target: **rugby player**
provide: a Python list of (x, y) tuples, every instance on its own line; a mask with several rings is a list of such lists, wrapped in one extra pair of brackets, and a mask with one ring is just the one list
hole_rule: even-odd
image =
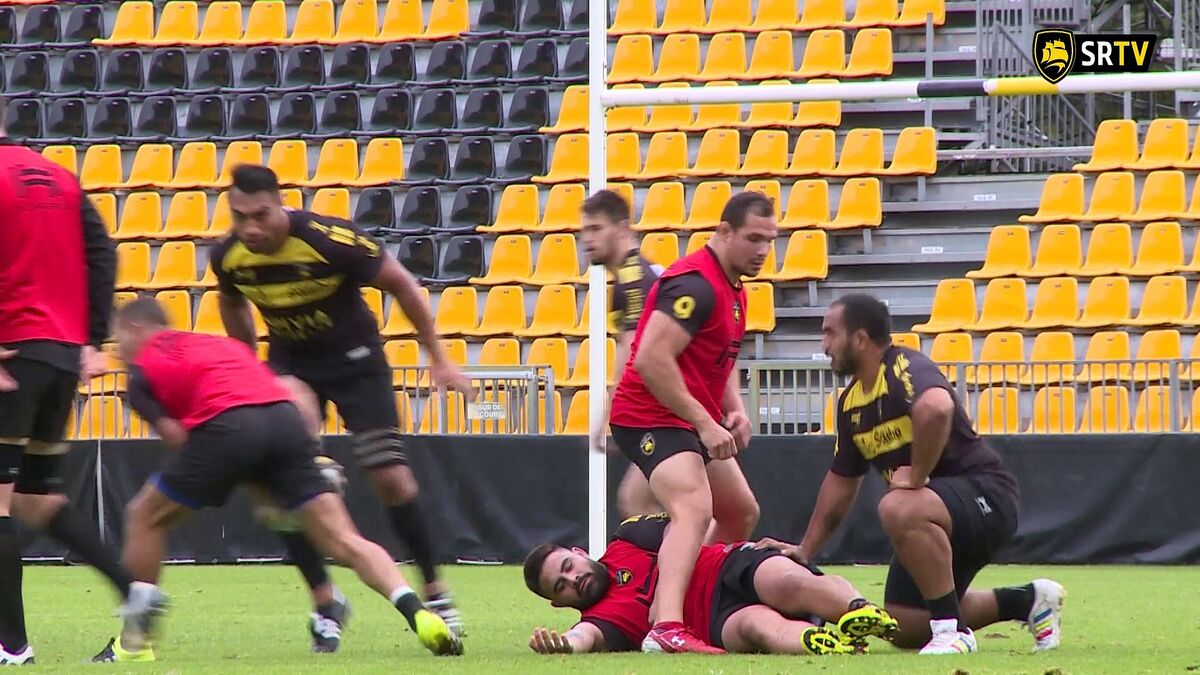
[[(461, 635), (463, 622), (437, 572), (435, 542), (418, 500), (419, 487), (405, 455), (392, 386), (392, 373), (384, 355), (376, 319), (360, 296), (360, 286), (370, 285), (392, 294), (414, 326), (429, 355), (432, 381), (472, 395), (470, 381), (445, 355), (437, 339), (430, 308), (413, 276), (376, 241), (345, 220), (283, 207), (275, 173), (260, 165), (242, 165), (233, 170), (229, 201), (233, 224), (231, 235), (217, 245), (209, 256), (220, 290), (220, 312), (227, 334), (253, 347), (256, 338), (250, 303), (258, 307), (269, 330), (269, 364), (277, 373), (296, 377), (317, 394), (321, 411), (332, 400), (354, 439), (355, 455), (387, 510), (394, 531), (413, 556), (424, 577), (427, 605)], [(322, 558), (299, 532), (278, 532), (312, 591), (317, 608), (308, 621), (315, 652), (337, 651), (348, 610), (344, 599), (332, 586)]]
[(890, 488), (878, 504), (878, 515), (895, 551), (886, 583), (885, 607), (900, 623), (897, 646), (921, 649), (921, 654), (951, 654), (977, 651), (973, 630), (1000, 621), (1025, 621), (1035, 638), (1035, 650), (1054, 649), (1060, 644), (1060, 614), (1065, 590), (1056, 582), (1042, 578), (1022, 586), (985, 590), (969, 589), (974, 577), (1015, 533), (1018, 522), (1018, 487), (1014, 476), (984, 439), (975, 433), (972, 423), (950, 384), (934, 363), (921, 352), (892, 345), (890, 316), (886, 304), (868, 294), (847, 295), (832, 303), (823, 321), (823, 348), (835, 373), (854, 377), (838, 399), (834, 460), (823, 482), (805, 534), (798, 547), (783, 547), (798, 562), (811, 559), (841, 522), (856, 497), (864, 475), (874, 465)]
[[(852, 653), (864, 650), (867, 636), (888, 637), (896, 630), (896, 622), (886, 612), (867, 602), (845, 579), (802, 566), (772, 550), (757, 550), (747, 543), (703, 546), (687, 590), (684, 620), (697, 637), (729, 651), (819, 655)], [(599, 562), (588, 558), (583, 551), (544, 544), (534, 549), (526, 559), (524, 573), (527, 588), (559, 607), (572, 607), (581, 611), (581, 620), (565, 634), (538, 627), (531, 636), (530, 647), (541, 654), (636, 650), (650, 629), (649, 616), (657, 579), (656, 557), (668, 529), (665, 514), (633, 517), (622, 524)], [(821, 628), (827, 619), (836, 629)]]
[[(97, 350), (108, 334), (116, 270), (116, 254), (102, 219), (82, 191), (78, 180), (69, 172), (30, 149), (11, 142), (0, 125), (0, 259), (0, 666), (34, 663), (34, 653), (29, 644), (24, 617), (20, 544), (12, 516), (28, 527), (42, 530), (106, 576), (124, 600), (124, 611), (139, 612), (159, 596), (156, 588), (134, 582), (130, 574), (119, 564), (117, 552), (101, 542), (94, 524), (71, 507), (64, 493), (62, 460), (69, 449), (64, 437), (80, 377), (89, 379), (103, 372), (103, 362)], [(4, 117), (8, 102), (0, 97), (0, 122)]]
[(618, 447), (647, 476), (652, 493), (672, 519), (657, 561), (661, 576), (656, 597), (654, 624), (641, 645), (648, 651), (720, 653), (694, 636), (683, 623), (684, 600), (688, 582), (714, 512), (714, 505), (725, 501), (717, 482), (710, 485), (709, 472), (726, 465), (709, 460), (728, 460), (749, 443), (750, 423), (741, 400), (736, 363), (745, 329), (746, 296), (740, 278), (758, 274), (777, 235), (773, 203), (761, 193), (745, 192), (733, 197), (725, 206), (717, 232), (708, 245), (672, 265), (652, 288), (633, 340), (631, 356), (613, 398), (610, 427)]
[[(615, 278), (612, 288), (609, 323), (618, 329), (614, 372), (623, 373), (627, 366), (634, 334), (651, 288), (664, 269), (640, 256), (630, 227), (631, 209), (624, 197), (606, 188), (589, 197), (582, 204), (582, 243), (591, 263), (604, 265)], [(758, 504), (738, 464), (733, 460), (719, 460), (709, 465), (709, 477), (721, 499), (713, 504), (714, 522), (705, 541), (735, 541), (747, 539), (757, 523), (759, 514)], [(662, 508), (655, 500), (645, 476), (631, 463), (620, 484), (617, 493), (618, 509), (622, 517), (661, 512)], [(606, 414), (591, 430), (594, 446), (603, 448), (607, 445), (608, 411), (606, 407)]]
[[(129, 400), (136, 413), (152, 425), (164, 442), (175, 451), (162, 471), (152, 476), (125, 509), (124, 562), (137, 579), (153, 583), (159, 578), (169, 530), (193, 510), (224, 505), (235, 488), (249, 484), (265, 492), (282, 507), (296, 512), (305, 533), (329, 556), (354, 570), (362, 582), (389, 600), (402, 613), (422, 644), (436, 655), (462, 654), (461, 643), (440, 617), (425, 608), (384, 549), (360, 536), (333, 484), (325, 478), (315, 460), (318, 441), (292, 399), (292, 394), (251, 349), (229, 338), (170, 330), (162, 307), (151, 297), (130, 302), (117, 312), (116, 334), (122, 357), (130, 366)], [(151, 644), (156, 616), (166, 609), (160, 606), (141, 614), (95, 658), (99, 661), (152, 661), (155, 657)]]

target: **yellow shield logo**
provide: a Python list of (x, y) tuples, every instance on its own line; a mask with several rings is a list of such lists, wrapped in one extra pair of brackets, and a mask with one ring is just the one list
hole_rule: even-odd
[(655, 447), (655, 441), (653, 435), (650, 433), (646, 433), (641, 440), (640, 445), (640, 449), (643, 454), (648, 456), (653, 454)]
[(1070, 73), (1074, 65), (1075, 45), (1075, 36), (1071, 31), (1060, 29), (1045, 29), (1035, 32), (1032, 48), (1034, 61), (1038, 71), (1046, 80), (1052, 83), (1057, 83)]

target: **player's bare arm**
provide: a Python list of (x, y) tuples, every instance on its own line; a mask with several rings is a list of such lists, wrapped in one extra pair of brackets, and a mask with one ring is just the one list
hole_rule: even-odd
[(892, 488), (905, 489), (920, 489), (928, 483), (930, 473), (940, 460), (951, 431), (955, 409), (955, 403), (949, 392), (942, 388), (931, 388), (920, 394), (912, 404), (911, 415), (913, 427), (912, 458), (911, 468), (906, 472), (902, 467), (894, 473), (890, 484)]
[(740, 395), (740, 377), (738, 368), (734, 367), (731, 372), (724, 391), (722, 401), (722, 409), (725, 414), (724, 424), (733, 436), (739, 451), (745, 449), (749, 444), (751, 432), (751, 424)]
[(837, 530), (854, 501), (861, 486), (863, 476), (852, 477), (840, 475), (831, 471), (827, 473), (819, 491), (816, 503), (804, 536), (796, 551), (788, 556), (799, 561), (805, 561), (815, 556), (830, 536)]
[(254, 348), (257, 340), (256, 330), (250, 303), (244, 296), (221, 293), (218, 301), (219, 314), (226, 332), (229, 336)]
[(529, 645), (532, 650), (540, 654), (577, 654), (601, 652), (608, 650), (602, 632), (594, 625), (587, 622), (581, 622), (563, 634), (555, 630), (539, 627), (534, 630), (531, 636)]
[[(634, 332), (626, 330), (621, 332), (617, 338), (614, 361), (616, 377), (618, 379), (627, 367), (632, 349)], [(608, 386), (606, 390), (606, 402), (605, 413), (597, 422), (591, 431), (593, 439), (592, 446), (603, 449), (606, 443), (607, 431), (612, 399), (616, 386)]]

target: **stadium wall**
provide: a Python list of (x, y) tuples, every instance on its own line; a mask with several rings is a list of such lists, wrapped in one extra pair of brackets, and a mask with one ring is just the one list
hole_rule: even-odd
[[(990, 440), (1017, 474), (1021, 485), (1022, 518), (1018, 535), (1001, 557), (1007, 563), (1194, 563), (1200, 561), (1200, 503), (1194, 492), (1200, 465), (1194, 434), (1116, 435), (994, 435)], [(410, 460), (422, 486), (427, 515), (438, 523), (445, 561), (515, 562), (542, 540), (586, 547), (586, 450), (583, 438), (572, 436), (512, 437), (426, 436), (409, 439)], [(742, 463), (763, 508), (759, 533), (796, 541), (801, 535), (832, 452), (831, 436), (758, 436)], [(105, 537), (119, 538), (121, 508), (166, 456), (160, 444), (149, 441), (77, 442), (70, 456), (66, 486), (73, 499), (103, 525)], [(248, 501), (239, 493), (226, 509), (202, 511), (173, 535), (169, 546), (171, 558), (206, 563), (278, 558), (283, 554), (276, 538), (255, 523)], [(884, 563), (890, 550), (873, 509), (883, 489), (878, 477), (871, 475), (840, 533), (829, 544), (822, 559), (832, 562)], [(354, 465), (346, 437), (327, 438), (325, 452), (347, 464), (350, 476), (348, 499), (354, 518), (368, 536), (387, 545), (400, 560), (406, 555), (396, 543), (362, 473)], [(29, 534), (25, 557), (59, 559), (65, 553), (50, 540)], [(624, 471), (624, 459), (613, 457), (610, 464), (610, 496)]]

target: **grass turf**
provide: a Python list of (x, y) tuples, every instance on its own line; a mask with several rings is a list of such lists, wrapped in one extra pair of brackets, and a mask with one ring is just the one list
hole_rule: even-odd
[[(872, 655), (854, 657), (736, 656), (711, 657), (620, 654), (545, 657), (532, 653), (527, 646), (530, 630), (537, 625), (568, 627), (576, 620), (572, 610), (555, 610), (525, 590), (517, 567), (453, 567), (446, 569), (468, 625), (467, 655), (457, 660), (436, 658), (421, 649), (399, 614), (341, 569), (335, 572), (339, 584), (353, 601), (355, 616), (339, 655), (310, 655), (306, 629), (307, 598), (297, 573), (291, 568), (273, 565), (226, 567), (167, 567), (164, 584), (174, 603), (156, 664), (82, 665), (114, 635), (113, 598), (101, 579), (86, 568), (28, 567), (25, 578), (25, 604), (40, 671), (64, 672), (207, 673), (311, 673), (321, 672), (490, 673), (711, 673), (715, 674), (832, 673), (1056, 673), (1156, 673), (1200, 670), (1199, 637), (1200, 569), (1183, 567), (994, 567), (983, 571), (978, 586), (1019, 584), (1037, 576), (1050, 576), (1068, 587), (1063, 648), (1053, 653), (1031, 654), (1032, 637), (1018, 624), (1001, 624), (980, 631), (980, 654), (951, 657), (918, 657), (875, 641)], [(885, 569), (881, 567), (832, 567), (828, 570), (846, 576), (870, 598), (881, 599)]]

